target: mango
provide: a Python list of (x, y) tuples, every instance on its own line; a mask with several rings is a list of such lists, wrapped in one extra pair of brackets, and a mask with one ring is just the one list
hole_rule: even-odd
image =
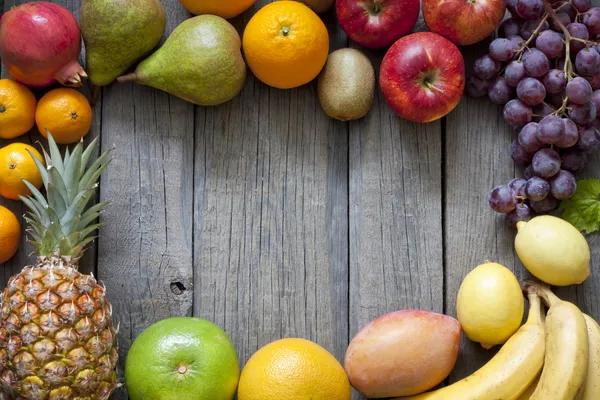
[(402, 310), (383, 315), (365, 326), (352, 340), (345, 355), (344, 366), (352, 386), (367, 398), (380, 398), (415, 395), (432, 388), (442, 382), (449, 374), (455, 365), (460, 347), (461, 327), (459, 322), (454, 318), (440, 314), (421, 310)]

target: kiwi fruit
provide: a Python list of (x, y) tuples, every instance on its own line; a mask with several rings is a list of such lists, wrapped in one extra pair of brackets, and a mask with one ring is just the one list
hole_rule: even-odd
[(372, 107), (375, 87), (375, 72), (370, 60), (360, 50), (345, 48), (333, 52), (329, 56), (326, 64), (318, 79), (318, 97), (324, 112), (330, 117), (344, 121), (359, 119), (365, 116)]
[(300, 0), (307, 5), (317, 13), (322, 13), (327, 11), (332, 7), (335, 2), (335, 0)]

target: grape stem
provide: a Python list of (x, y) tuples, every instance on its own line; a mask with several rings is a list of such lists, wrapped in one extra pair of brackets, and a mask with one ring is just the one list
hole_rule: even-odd
[[(570, 81), (572, 78), (573, 69), (572, 71), (572, 64), (570, 54), (570, 42), (572, 38), (569, 32), (561, 21), (557, 17), (555, 12), (550, 5), (546, 0), (542, 0), (547, 16), (550, 16), (553, 20), (559, 27), (564, 34), (565, 48), (565, 58), (564, 73), (567, 80)], [(564, 107), (564, 100), (563, 105)]]
[(549, 15), (545, 14), (540, 23), (536, 28), (531, 34), (529, 38), (527, 40), (517, 52), (518, 56), (517, 60), (520, 60), (526, 48), (527, 50), (529, 45), (534, 39), (535, 39), (541, 30), (542, 27), (549, 17)]
[(585, 44), (587, 49), (590, 45), (592, 46), (596, 45), (596, 43), (590, 40), (587, 40), (579, 38), (572, 37), (571, 40), (577, 41)]

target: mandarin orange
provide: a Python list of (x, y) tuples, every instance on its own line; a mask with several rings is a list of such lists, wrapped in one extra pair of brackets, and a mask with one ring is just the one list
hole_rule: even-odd
[(36, 120), (37, 126), (41, 134), (47, 138), (47, 130), (51, 133), (56, 143), (63, 144), (70, 144), (75, 143), (88, 134), (92, 121), (92, 110), (88, 100), (84, 95), (76, 90), (69, 88), (59, 88), (50, 91), (41, 98), (38, 104), (36, 112)]
[(0, 79), (0, 138), (5, 139), (12, 139), (21, 135), (27, 132), (34, 126), (35, 122), (36, 99), (33, 93), (26, 87), (19, 83), (9, 79)]
[(243, 36), (243, 47), (248, 65), (257, 78), (268, 85), (282, 89), (294, 88), (305, 84), (313, 80), (323, 68), (327, 60), (329, 49), (329, 41), (328, 32), (324, 24), (315, 12), (302, 3), (291, 1), (278, 1), (269, 4), (258, 11), (248, 23)]

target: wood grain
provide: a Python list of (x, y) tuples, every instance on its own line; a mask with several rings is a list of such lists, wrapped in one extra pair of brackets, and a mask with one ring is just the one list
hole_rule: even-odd
[[(350, 123), (350, 337), (354, 336), (361, 327), (382, 314), (400, 309), (415, 308), (443, 312), (443, 252), (441, 215), (442, 211), (442, 170), (441, 121), (424, 124), (413, 124), (399, 118), (390, 109), (378, 90), (373, 108), (364, 119)], [(371, 54), (377, 71), (383, 54)]]
[[(115, 146), (113, 162), (103, 175), (101, 182), (101, 199), (112, 201), (102, 219), (105, 224), (100, 231), (98, 264), (99, 276), (106, 284), (108, 296), (113, 305), (115, 318), (120, 325), (119, 339), (121, 367), (133, 340), (150, 324), (169, 317), (191, 315), (194, 288), (192, 279), (193, 141), (194, 106), (170, 95), (144, 86), (116, 83), (103, 89), (102, 123), (102, 144), (104, 149)], [(177, 1), (163, 2), (167, 16), (166, 36), (189, 15)], [(123, 400), (126, 396), (123, 389), (113, 397)]]
[[(456, 297), (461, 283), (468, 272), (487, 260), (499, 262), (515, 272), (519, 279), (524, 275), (523, 268), (518, 265), (512, 244), (515, 231), (506, 225), (504, 216), (492, 212), (487, 202), (487, 194), (493, 186), (504, 184), (516, 176), (522, 176), (522, 170), (515, 166), (509, 154), (509, 146), (514, 136), (513, 129), (504, 121), (501, 106), (494, 105), (486, 98), (472, 98), (464, 97), (455, 111), (446, 117), (445, 146), (445, 200), (444, 204), (445, 254), (445, 313), (456, 317)], [(451, 375), (452, 382), (468, 375), (486, 362), (494, 354), (494, 350), (486, 351), (477, 344), (469, 341), (464, 336), (457, 366)], [(476, 57), (486, 52), (488, 41), (463, 49), (468, 70)]]
[[(318, 102), (314, 83), (297, 89), (285, 91), (267, 87), (250, 74), (241, 94), (232, 101), (216, 108), (198, 109), (196, 118), (195, 147), (195, 223), (194, 280), (195, 284), (194, 315), (214, 321), (230, 334), (238, 351), (242, 365), (257, 349), (274, 340), (286, 337), (301, 337), (316, 341), (341, 359), (347, 346), (348, 256), (348, 186), (347, 182), (348, 152), (347, 124), (332, 121), (324, 115)], [(250, 16), (268, 1), (261, 1), (235, 21), (240, 33)], [(332, 49), (345, 45), (345, 36), (330, 26)]]

